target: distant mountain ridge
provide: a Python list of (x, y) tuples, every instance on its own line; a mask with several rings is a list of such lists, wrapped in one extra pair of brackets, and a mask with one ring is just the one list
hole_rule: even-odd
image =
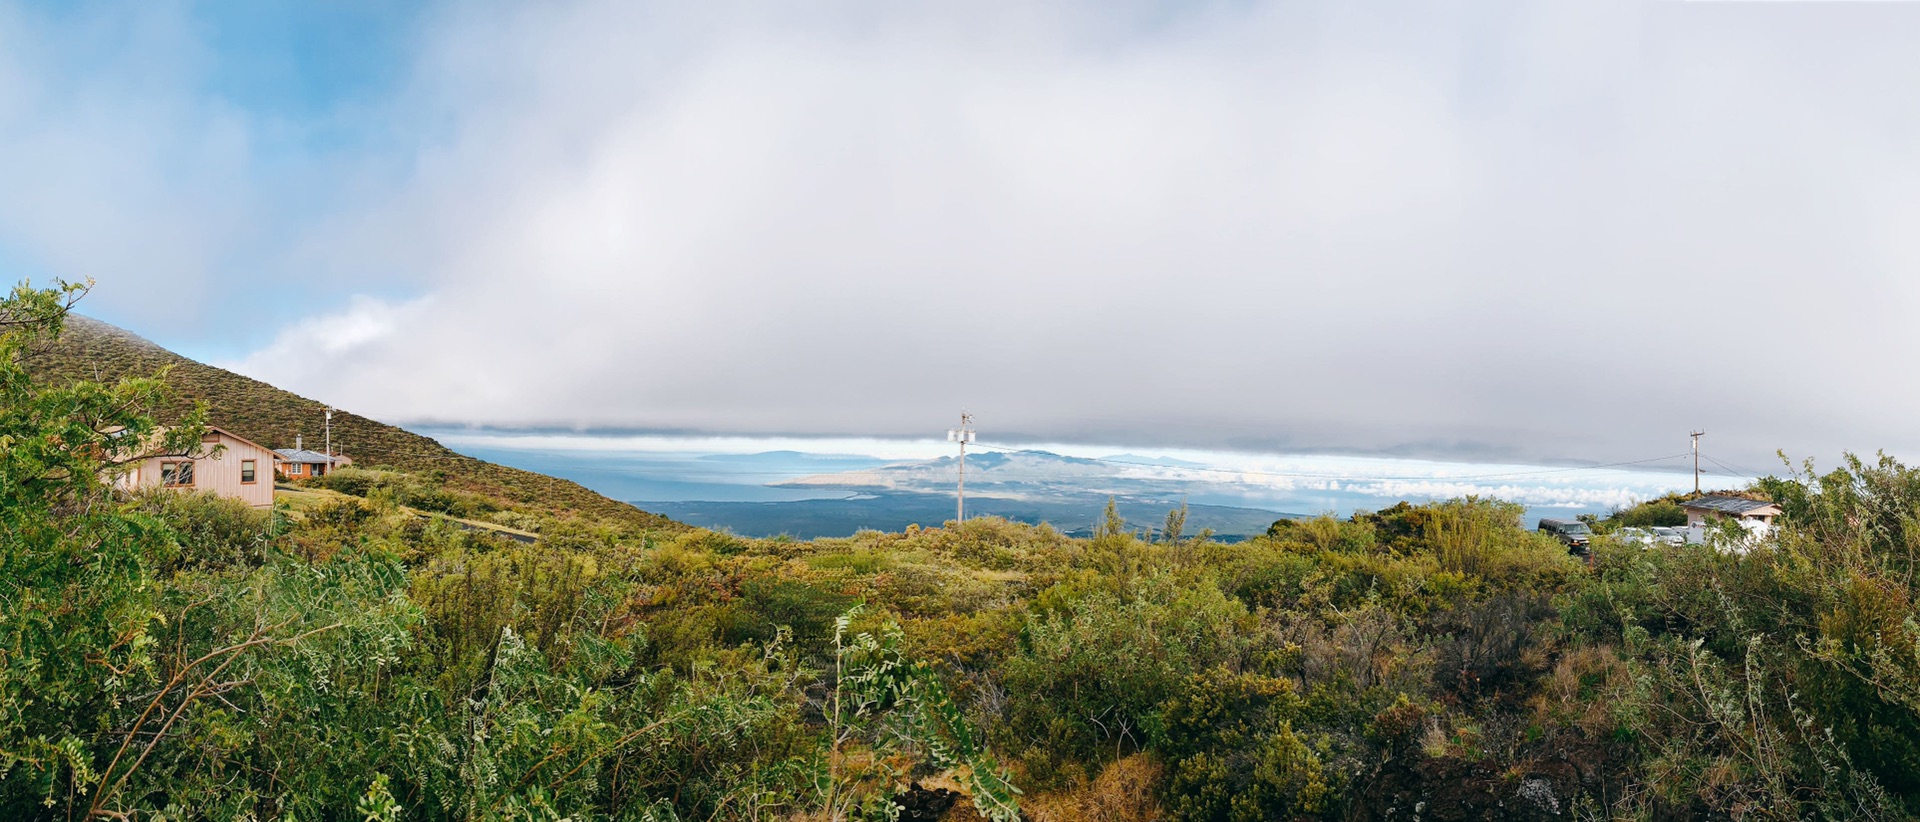
[(1105, 456), (1098, 459), (1106, 462), (1175, 467), (1206, 468), (1206, 464), (1162, 456), (1146, 456), (1131, 454), (1118, 454)]
[[(969, 496), (1035, 501), (1075, 499), (1091, 496), (1154, 501), (1180, 501), (1207, 484), (1194, 475), (1212, 470), (1179, 460), (1127, 461), (1066, 456), (1044, 451), (988, 452), (966, 457), (966, 485)], [(900, 463), (804, 477), (772, 483), (772, 487), (842, 489), (852, 492), (907, 492), (951, 494), (958, 478), (958, 461), (952, 456), (930, 460)]]
[[(966, 466), (969, 491), (985, 496), (1020, 498), (1035, 495), (1053, 495), (1060, 481), (1072, 480), (1076, 494), (1095, 493), (1131, 494), (1139, 489), (1123, 489), (1114, 481), (1129, 471), (1129, 467), (1092, 459), (1066, 456), (1040, 451), (1014, 453), (988, 452), (968, 455)], [(930, 460), (898, 463), (827, 474), (820, 474), (772, 483), (774, 487), (841, 488), (852, 490), (938, 493), (949, 492), (958, 476), (958, 460), (953, 457), (942, 457)]]
[[(163, 421), (185, 414), (197, 402), (207, 403), (211, 423), (271, 448), (293, 447), (297, 440), (316, 450), (323, 442), (324, 404), (253, 379), (189, 359), (117, 326), (80, 315), (69, 315), (62, 336), (24, 358), (29, 370), (37, 381), (113, 380), (151, 375), (170, 367), (166, 380), (172, 390), (172, 402), (162, 413)], [(335, 410), (332, 425), (334, 447), (362, 466), (386, 466), (420, 474), (443, 473), (448, 487), (645, 528), (685, 528), (672, 520), (596, 493), (574, 482), (483, 461), (450, 450), (433, 439), (342, 410)]]

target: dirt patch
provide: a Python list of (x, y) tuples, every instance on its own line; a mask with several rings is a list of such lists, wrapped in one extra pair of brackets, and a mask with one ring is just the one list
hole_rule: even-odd
[(941, 822), (963, 797), (957, 792), (943, 788), (928, 788), (917, 782), (911, 785), (907, 791), (895, 798), (895, 802), (902, 808), (897, 818), (898, 822)]

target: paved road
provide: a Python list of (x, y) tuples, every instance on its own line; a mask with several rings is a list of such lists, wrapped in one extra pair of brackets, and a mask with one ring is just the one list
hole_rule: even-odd
[[(448, 518), (441, 518), (447, 522), (468, 531), (486, 533), (528, 544), (536, 544), (539, 540), (538, 535), (524, 534), (511, 531), (496, 529)], [(433, 515), (421, 513), (421, 516), (433, 519)]]

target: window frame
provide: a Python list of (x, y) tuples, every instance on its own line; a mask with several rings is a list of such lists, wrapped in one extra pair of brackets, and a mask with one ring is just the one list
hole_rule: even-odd
[(252, 459), (240, 460), (240, 480), (241, 484), (257, 484), (258, 477), (257, 468), (257, 460)]
[(179, 461), (164, 461), (160, 463), (160, 484), (164, 487), (170, 488), (185, 487), (194, 487), (195, 481), (194, 460), (181, 460)]

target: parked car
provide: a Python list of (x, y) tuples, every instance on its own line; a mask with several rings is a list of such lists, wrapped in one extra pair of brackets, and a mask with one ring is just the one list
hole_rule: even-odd
[(1541, 519), (1538, 525), (1538, 530), (1553, 536), (1569, 547), (1570, 552), (1578, 554), (1586, 554), (1593, 534), (1586, 522), (1551, 519)]
[(1687, 535), (1686, 529), (1680, 527), (1656, 526), (1651, 529), (1656, 539), (1660, 542), (1669, 545), (1678, 546), (1686, 544)]
[(1657, 538), (1653, 532), (1647, 529), (1633, 526), (1627, 526), (1616, 529), (1610, 535), (1613, 539), (1622, 544), (1631, 544), (1645, 546), (1652, 545), (1657, 542)]

